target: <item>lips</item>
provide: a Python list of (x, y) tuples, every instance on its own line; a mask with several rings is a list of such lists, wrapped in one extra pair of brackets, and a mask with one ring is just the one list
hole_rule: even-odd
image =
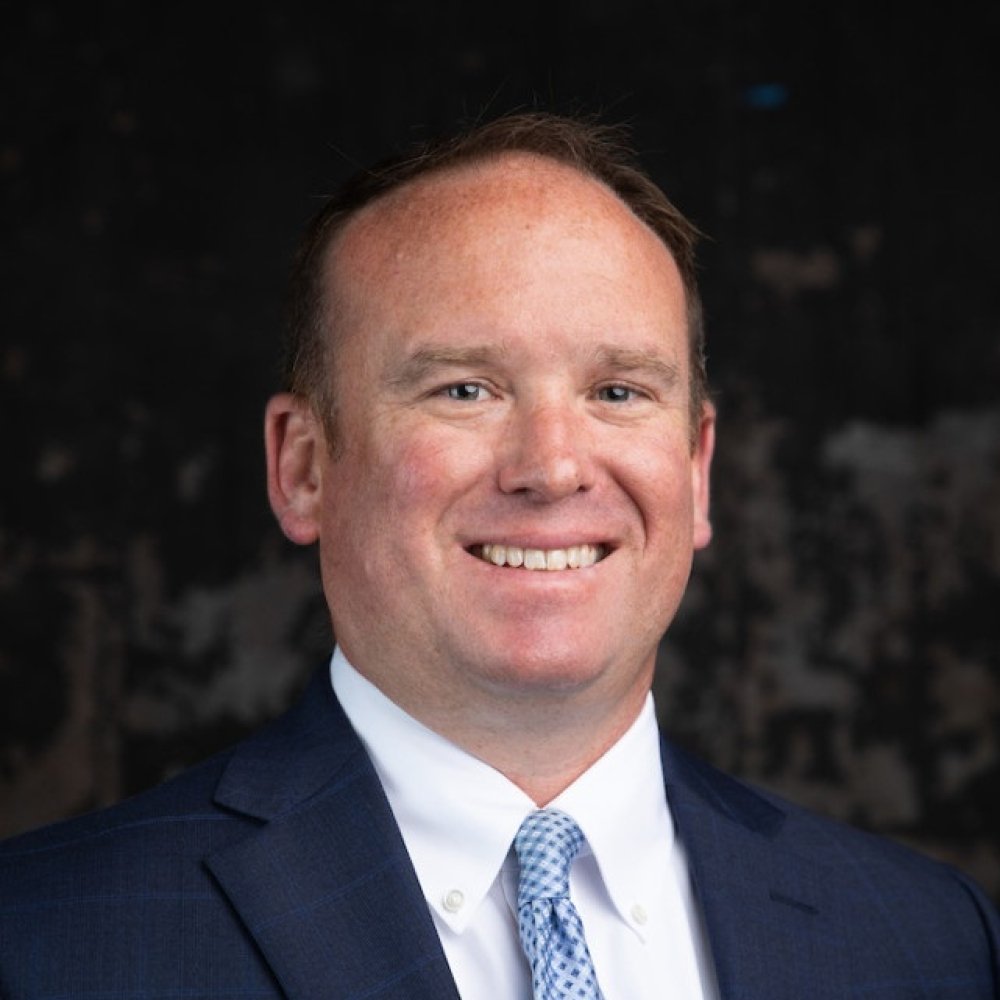
[(564, 548), (542, 549), (494, 543), (487, 543), (475, 546), (470, 550), (474, 555), (498, 567), (520, 568), (525, 570), (554, 572), (581, 569), (592, 566), (606, 556), (609, 550), (607, 546), (588, 544), (575, 545)]

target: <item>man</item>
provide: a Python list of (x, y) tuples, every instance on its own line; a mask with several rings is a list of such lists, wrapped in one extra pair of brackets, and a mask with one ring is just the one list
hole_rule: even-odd
[[(994, 909), (963, 875), (749, 789), (660, 741), (649, 694), (657, 645), (685, 590), (693, 551), (709, 543), (708, 491), (716, 414), (705, 392), (692, 228), (602, 129), (538, 114), (503, 119), (364, 176), (326, 206), (305, 238), (293, 281), (288, 389), (267, 405), (268, 493), (282, 529), (297, 544), (318, 542), (323, 584), (339, 646), (296, 709), (258, 737), (115, 809), (12, 840), (0, 853), (0, 994), (21, 997), (623, 998), (985, 998), (999, 995), (1000, 930)], [(553, 857), (548, 833), (569, 847), (552, 877), (560, 886), (535, 895), (537, 854)]]

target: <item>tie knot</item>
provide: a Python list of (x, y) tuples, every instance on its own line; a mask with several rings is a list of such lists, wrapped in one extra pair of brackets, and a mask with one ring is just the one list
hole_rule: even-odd
[(513, 841), (520, 865), (520, 876), (518, 892), (518, 907), (534, 900), (568, 897), (569, 867), (576, 856), (583, 841), (583, 834), (574, 819), (559, 810), (547, 809), (530, 813), (522, 823)]

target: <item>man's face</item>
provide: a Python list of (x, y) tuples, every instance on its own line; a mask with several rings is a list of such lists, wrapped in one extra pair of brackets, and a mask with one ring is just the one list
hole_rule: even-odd
[(571, 696), (638, 707), (650, 682), (657, 643), (675, 611), (688, 578), (693, 550), (708, 542), (707, 480), (712, 438), (711, 412), (692, 430), (689, 413), (689, 368), (684, 291), (675, 264), (662, 243), (608, 190), (573, 170), (537, 157), (511, 154), (496, 161), (419, 180), (365, 210), (348, 225), (331, 254), (328, 278), (334, 317), (338, 445), (321, 452), (317, 520), (324, 585), (339, 643), (361, 671), (418, 719), (516, 699)]

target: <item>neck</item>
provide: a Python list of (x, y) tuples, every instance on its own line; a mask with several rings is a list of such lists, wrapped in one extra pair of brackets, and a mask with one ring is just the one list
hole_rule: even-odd
[(348, 638), (338, 636), (344, 654), (355, 669), (393, 703), (430, 730), (499, 771), (541, 807), (551, 801), (600, 759), (626, 732), (639, 715), (651, 686), (655, 661), (655, 648), (632, 665), (616, 661), (588, 671), (566, 672), (517, 670), (495, 671), (491, 675), (468, 664), (427, 670), (425, 661), (363, 643), (356, 650)]
[(519, 697), (448, 705), (434, 702), (432, 711), (424, 699), (413, 701), (398, 697), (396, 692), (383, 692), (411, 716), (449, 741), (496, 769), (529, 796), (540, 807), (545, 806), (599, 760), (626, 732), (641, 712), (649, 687), (648, 682), (609, 702), (597, 692), (521, 692)]
[(485, 745), (474, 739), (463, 743), (458, 740), (453, 741), (497, 770), (523, 791), (540, 808), (546, 806), (599, 760), (624, 734), (635, 719), (634, 715), (620, 725), (605, 731), (601, 738), (584, 741), (580, 733), (549, 738), (542, 741), (533, 738), (530, 750), (525, 750), (523, 743), (513, 748), (508, 742)]

